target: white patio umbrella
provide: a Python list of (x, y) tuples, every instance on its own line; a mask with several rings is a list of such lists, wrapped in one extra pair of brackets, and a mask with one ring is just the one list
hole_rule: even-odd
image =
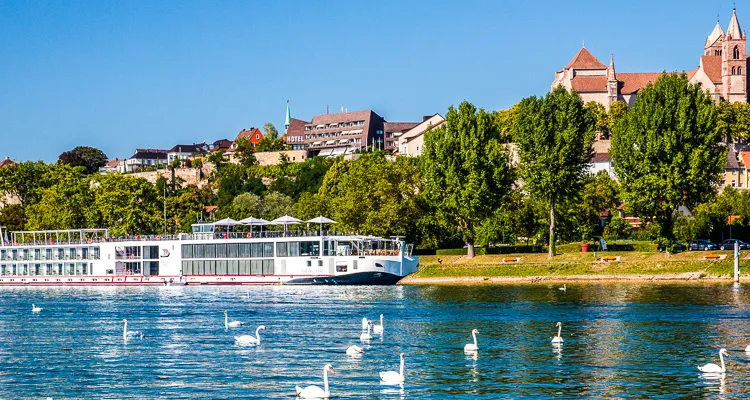
[(293, 224), (299, 224), (303, 222), (303, 221), (293, 217), (286, 215), (281, 217), (280, 217), (273, 220), (268, 223), (268, 224), (277, 225), (283, 225), (286, 232), (287, 226)]
[(240, 224), (239, 221), (230, 218), (226, 218), (221, 220), (220, 220), (213, 223), (215, 227), (216, 226), (226, 226), (226, 230), (227, 234), (229, 233), (230, 229), (231, 226), (235, 226)]
[(262, 233), (262, 229), (263, 225), (266, 225), (270, 222), (266, 220), (261, 218), (248, 217), (239, 221), (239, 223), (246, 225), (250, 225), (252, 231), (252, 226), (260, 226), (260, 230)]
[(327, 224), (333, 224), (337, 223), (337, 222), (321, 215), (317, 217), (307, 221), (305, 222), (310, 223), (318, 223), (320, 227), (320, 231), (322, 232), (322, 226), (324, 223)]

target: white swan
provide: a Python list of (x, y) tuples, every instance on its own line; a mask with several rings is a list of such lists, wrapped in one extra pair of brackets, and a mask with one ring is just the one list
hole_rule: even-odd
[(476, 335), (476, 334), (480, 332), (476, 329), (472, 330), (473, 343), (466, 344), (464, 347), (464, 351), (467, 352), (473, 352), (478, 351), (478, 345)]
[(565, 291), (567, 290), (566, 285), (565, 283), (563, 286), (564, 287), (560, 287), (557, 289), (561, 291)]
[(363, 317), (362, 320), (362, 329), (363, 331), (367, 329), (369, 322), (369, 320), (365, 317)]
[(235, 336), (234, 338), (238, 344), (247, 345), (259, 345), (261, 341), (260, 339), (259, 332), (261, 330), (266, 331), (266, 326), (260, 326), (256, 329), (256, 333), (255, 337), (248, 335)]
[(240, 327), (238, 326), (244, 325), (244, 323), (239, 321), (228, 321), (228, 313), (225, 309), (224, 313), (225, 317), (225, 329)]
[(127, 329), (128, 323), (127, 319), (123, 319), (122, 321), (124, 325), (123, 330), (123, 339), (127, 340), (129, 338), (138, 338), (143, 339), (144, 335), (142, 332), (138, 331), (128, 331)]
[(701, 367), (700, 365), (698, 368), (702, 373), (725, 373), (726, 371), (725, 364), (723, 356), (728, 356), (727, 350), (723, 348), (719, 352), (721, 366), (711, 363), (709, 363)]
[(32, 305), (32, 312), (35, 313), (41, 312), (43, 308), (39, 307), (36, 307), (33, 303)]
[(323, 373), (324, 387), (322, 390), (319, 386), (311, 385), (304, 388), (304, 389), (298, 386), (295, 386), (297, 397), (305, 399), (312, 399), (329, 398), (330, 396), (329, 386), (328, 379), (328, 372), (334, 375), (334, 369), (330, 364), (326, 364), (323, 368)]
[(362, 333), (360, 336), (360, 340), (365, 341), (373, 340), (372, 339), (371, 331), (372, 323), (368, 321), (367, 327), (367, 331)]
[(365, 353), (363, 349), (361, 347), (354, 345), (347, 347), (346, 353), (347, 355), (352, 356), (357, 356)]
[(373, 328), (373, 333), (382, 335), (384, 331), (384, 324), (383, 326), (384, 319), (383, 314), (380, 314), (380, 325), (374, 325)]
[(746, 352), (750, 353), (750, 345), (748, 345), (745, 349)]
[(404, 383), (404, 362), (405, 358), (404, 353), (400, 353), (400, 371), (398, 372), (393, 371), (381, 372), (379, 374), (381, 383), (386, 384), (400, 384)]
[(552, 338), (551, 343), (555, 343), (559, 344), (563, 343), (563, 339), (561, 336), (561, 326), (562, 326), (561, 322), (557, 322), (556, 325), (557, 328), (558, 326), (558, 332), (557, 336)]

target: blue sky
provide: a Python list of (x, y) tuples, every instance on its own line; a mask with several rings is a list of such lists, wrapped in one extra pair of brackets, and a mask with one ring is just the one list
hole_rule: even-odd
[[(240, 129), (271, 122), (283, 131), (285, 103), (289, 99), (293, 117), (307, 120), (326, 111), (372, 109), (390, 121), (415, 121), (465, 100), (489, 110), (507, 108), (527, 96), (547, 93), (555, 71), (564, 67), (585, 42), (587, 48), (605, 64), (613, 52), (618, 72), (689, 71), (697, 66), (706, 36), (712, 31), (718, 13), (725, 30), (733, 9), (731, 0), (611, 1), (400, 1), (396, 0), (374, 1), (44, 1), (0, 0), (0, 158), (56, 160), (60, 153), (81, 144), (98, 147), (111, 157), (129, 157), (136, 147), (168, 148), (176, 144), (233, 138)], [(738, 4), (740, 25), (750, 25), (750, 4)]]

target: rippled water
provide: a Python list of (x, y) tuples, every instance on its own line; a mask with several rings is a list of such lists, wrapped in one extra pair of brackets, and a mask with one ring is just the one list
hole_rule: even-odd
[[(0, 288), (0, 398), (294, 398), (294, 385), (322, 384), (322, 365), (331, 363), (337, 373), (330, 378), (332, 396), (339, 398), (538, 398), (542, 397), (601, 398), (745, 397), (750, 391), (750, 356), (743, 351), (750, 342), (750, 285), (735, 290), (731, 285), (571, 285), (565, 293), (545, 285), (454, 287), (251, 287), (87, 288)], [(365, 346), (366, 352), (359, 360), (346, 357), (345, 347), (358, 343), (362, 316), (376, 318), (385, 313), (385, 334)], [(403, 388), (382, 386), (378, 381), (378, 371), (398, 370), (398, 353), (406, 352), (406, 382)], [(719, 346), (729, 349), (728, 372), (724, 379), (701, 376), (695, 366), (718, 361)], [(236, 346), (232, 335), (252, 333), (260, 323), (268, 327), (258, 348)], [(129, 319), (129, 329), (145, 331), (145, 339), (122, 342), (122, 318)], [(471, 328), (480, 330), (478, 357), (464, 355), (462, 346), (471, 341)], [(564, 344), (559, 351), (550, 345), (557, 321), (562, 321)], [(222, 322), (225, 308), (232, 318), (249, 324), (226, 332)], [(39, 314), (31, 314), (32, 302), (45, 309)]]

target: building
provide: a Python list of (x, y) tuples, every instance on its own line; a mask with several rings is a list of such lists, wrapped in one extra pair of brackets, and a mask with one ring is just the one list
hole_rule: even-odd
[[(313, 117), (310, 123), (305, 123), (301, 129), (295, 126), (295, 120), (291, 119), (284, 141), (295, 149), (306, 149), (311, 156), (335, 156), (352, 153), (367, 146), (375, 146), (383, 149), (384, 141), (384, 127), (385, 119), (371, 110), (318, 115)], [(304, 121), (298, 120), (297, 124)]]
[(233, 143), (231, 140), (225, 139), (221, 139), (214, 141), (209, 147), (209, 151), (212, 152), (221, 151), (225, 151), (223, 152), (229, 151)]
[(727, 187), (730, 186), (739, 189), (743, 189), (747, 188), (746, 175), (746, 164), (742, 163), (738, 158), (738, 154), (734, 146), (730, 144), (728, 147), (727, 156), (727, 161), (725, 166), (723, 186)]
[[(722, 29), (718, 21), (712, 32), (707, 38), (697, 67), (687, 72), (689, 82), (702, 86), (717, 101), (724, 100), (732, 102), (748, 102), (747, 77), (748, 58), (746, 52), (746, 34), (741, 31), (735, 9), (732, 15), (726, 34)], [(574, 90), (580, 94), (584, 102), (594, 101), (602, 104), (608, 109), (609, 105), (619, 100), (632, 105), (640, 91), (659, 77), (662, 73), (619, 73), (615, 70), (614, 55), (610, 56), (609, 65), (605, 65), (583, 47), (563, 69), (556, 72), (552, 87), (562, 86), (569, 90)]]
[(125, 164), (127, 159), (121, 159), (117, 158), (113, 160), (108, 160), (106, 164), (99, 168), (99, 172), (103, 174), (112, 173), (124, 173), (126, 170)]
[(193, 159), (205, 155), (209, 150), (209, 146), (204, 142), (202, 143), (184, 144), (180, 144), (176, 145), (167, 152), (167, 162), (170, 163), (177, 159), (182, 160)]
[(395, 152), (398, 148), (398, 138), (411, 129), (420, 124), (420, 122), (384, 122), (384, 128), (383, 149)]
[(433, 114), (435, 115), (423, 117), (423, 121), (410, 129), (400, 134), (394, 134), (394, 139), (396, 142), (396, 154), (407, 156), (418, 156), (422, 154), (424, 143), (424, 134), (430, 129), (438, 127), (446, 121), (440, 114)]
[(309, 122), (294, 118), (289, 117), (289, 119), (285, 125), (284, 141), (289, 145), (291, 145), (293, 150), (305, 150), (308, 148), (308, 144), (305, 139), (305, 126), (311, 123)]
[(15, 164), (17, 163), (8, 157), (7, 156), (4, 160), (0, 161), (0, 168), (1, 168)]
[(241, 138), (247, 139), (250, 143), (253, 149), (256, 147), (259, 142), (263, 139), (264, 135), (259, 128), (252, 127), (249, 129), (242, 129), (238, 134), (234, 142), (231, 147), (233, 153), (236, 149), (236, 141)]
[(125, 172), (134, 172), (144, 168), (145, 167), (156, 167), (167, 164), (167, 150), (153, 149), (136, 149), (135, 153), (125, 161)]

